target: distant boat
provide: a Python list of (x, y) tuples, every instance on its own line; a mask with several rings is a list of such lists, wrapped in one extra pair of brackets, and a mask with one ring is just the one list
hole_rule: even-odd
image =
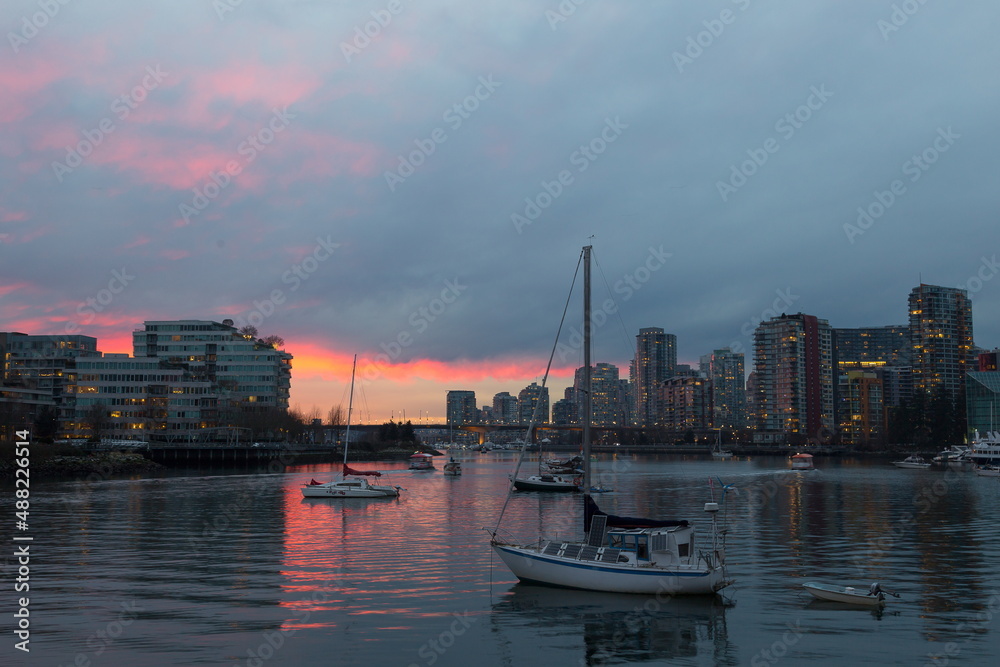
[(969, 457), (970, 450), (968, 447), (956, 445), (942, 451), (932, 459), (934, 463), (954, 469), (962, 469), (973, 463)]
[(895, 593), (883, 590), (878, 583), (872, 584), (867, 591), (861, 591), (852, 587), (836, 586), (813, 582), (803, 583), (803, 588), (818, 599), (857, 605), (872, 606), (880, 606), (885, 604), (885, 593), (898, 597)]
[(547, 459), (541, 462), (540, 468), (543, 472), (553, 474), (576, 474), (582, 472), (583, 458), (578, 455), (564, 460), (554, 459)]
[(541, 491), (570, 492), (579, 491), (582, 483), (582, 479), (578, 477), (540, 473), (541, 474), (524, 477), (513, 478), (513, 484), (516, 489), (522, 491)]
[(982, 465), (978, 466), (975, 466), (974, 470), (977, 475), (991, 477), (1000, 477), (1000, 466), (994, 465)]
[[(325, 483), (321, 483), (314, 480), (301, 488), (303, 496), (309, 498), (356, 498), (395, 497), (399, 495), (400, 487), (387, 485), (375, 485), (366, 480), (368, 476), (380, 477), (382, 472), (374, 471), (359, 471), (351, 469), (347, 464), (348, 446), (350, 439), (350, 431), (356, 363), (356, 354), (353, 365), (347, 423), (344, 445), (344, 456), (341, 479)], [(349, 476), (356, 476), (360, 479), (347, 479)]]
[(928, 469), (932, 464), (925, 461), (922, 457), (915, 455), (911, 455), (900, 461), (893, 461), (893, 465), (900, 468), (915, 469)]
[(452, 457), (450, 457), (448, 462), (443, 465), (443, 474), (450, 476), (456, 476), (461, 475), (462, 471), (461, 464)]
[(803, 471), (814, 470), (813, 457), (811, 454), (803, 453), (797, 453), (791, 457), (791, 466), (793, 470), (799, 470)]
[(733, 452), (722, 448), (721, 439), (721, 430), (717, 432), (716, 441), (711, 452), (714, 459), (719, 459), (721, 460), (733, 458)]
[(409, 470), (432, 470), (435, 468), (433, 462), (433, 455), (421, 452), (416, 452), (409, 457)]
[(972, 439), (969, 444), (969, 452), (967, 456), (974, 464), (1000, 464), (1000, 432), (995, 431), (991, 431), (982, 436), (976, 430)]

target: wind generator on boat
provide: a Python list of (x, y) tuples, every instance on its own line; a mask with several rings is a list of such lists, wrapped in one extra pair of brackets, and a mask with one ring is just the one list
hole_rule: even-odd
[(583, 465), (584, 541), (572, 541), (539, 539), (527, 544), (517, 544), (504, 541), (497, 536), (506, 504), (491, 535), (491, 546), (511, 571), (523, 582), (595, 591), (644, 594), (712, 594), (732, 583), (725, 571), (724, 531), (719, 529), (717, 518), (719, 503), (706, 503), (704, 509), (712, 518), (712, 537), (710, 546), (703, 546), (695, 541), (695, 529), (685, 520), (658, 520), (609, 515), (599, 509), (590, 494), (591, 485), (590, 426), (592, 411), (590, 273), (591, 246), (584, 246), (581, 257), (584, 269), (584, 307)]

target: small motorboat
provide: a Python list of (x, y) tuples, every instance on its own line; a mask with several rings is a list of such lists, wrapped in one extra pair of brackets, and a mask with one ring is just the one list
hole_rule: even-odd
[(930, 468), (932, 464), (925, 461), (922, 457), (915, 455), (911, 455), (901, 461), (893, 461), (893, 465), (897, 467), (911, 469), (925, 469)]
[(456, 476), (461, 475), (462, 471), (461, 464), (452, 457), (450, 457), (448, 462), (443, 465), (443, 474), (451, 476)]
[(416, 452), (409, 457), (409, 470), (434, 470), (433, 455), (421, 452)]
[(813, 457), (811, 454), (801, 453), (797, 453), (791, 457), (791, 464), (792, 470), (802, 470), (800, 471), (814, 470)]
[(1000, 477), (1000, 466), (994, 465), (977, 465), (974, 469), (975, 473), (980, 476), (995, 477)]
[(886, 591), (880, 587), (879, 583), (873, 583), (866, 592), (849, 586), (836, 586), (814, 582), (809, 582), (802, 585), (808, 592), (818, 599), (843, 603), (868, 606), (879, 606), (884, 605), (887, 594), (899, 598), (897, 594)]

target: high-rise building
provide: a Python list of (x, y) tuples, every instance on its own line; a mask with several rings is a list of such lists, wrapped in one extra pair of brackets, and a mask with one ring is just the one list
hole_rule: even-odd
[(840, 388), (838, 393), (840, 404), (838, 411), (839, 427), (842, 443), (857, 446), (874, 446), (881, 443), (885, 432), (886, 421), (882, 388), (882, 381), (874, 371), (852, 370), (842, 374), (840, 378)]
[(710, 382), (696, 372), (688, 371), (666, 379), (660, 389), (662, 410), (658, 425), (676, 431), (704, 431), (710, 428), (711, 418), (711, 405)]
[(548, 387), (543, 387), (533, 382), (519, 392), (518, 401), (520, 423), (525, 426), (531, 423), (533, 415), (535, 424), (549, 423), (549, 396)]
[(452, 390), (447, 392), (446, 403), (446, 411), (448, 426), (454, 426), (469, 425), (477, 423), (478, 412), (476, 399), (474, 391), (464, 390)]
[(899, 325), (855, 328), (837, 328), (833, 329), (834, 354), (839, 373), (845, 373), (850, 370), (871, 370), (888, 365), (909, 366), (910, 354), (910, 331), (908, 326)]
[(552, 424), (561, 426), (574, 425), (579, 424), (579, 414), (578, 416), (579, 407), (575, 401), (564, 398), (556, 401), (552, 407)]
[(659, 390), (665, 380), (672, 375), (677, 362), (676, 335), (666, 334), (662, 328), (650, 327), (640, 329), (636, 339), (636, 353), (631, 370), (632, 374), (633, 390), (635, 394), (636, 420), (639, 426), (655, 425), (659, 419), (661, 408), (658, 404)]
[[(591, 424), (599, 426), (610, 426), (625, 425), (626, 407), (622, 404), (621, 385), (618, 366), (606, 363), (598, 363), (592, 368), (591, 381)], [(581, 411), (584, 379), (584, 368), (580, 367), (576, 371), (571, 395), (566, 396), (577, 404)], [(581, 421), (584, 415), (580, 414), (577, 421)]]
[(504, 425), (515, 425), (519, 423), (518, 402), (517, 398), (505, 391), (495, 394), (493, 398), (493, 417), (494, 423)]
[(909, 296), (909, 327), (914, 390), (929, 392), (941, 386), (950, 398), (954, 399), (965, 382), (966, 371), (974, 370), (972, 306), (966, 290), (961, 289), (922, 284), (912, 290)]
[(754, 332), (755, 408), (754, 422), (758, 431), (799, 435), (809, 438), (827, 438), (834, 428), (834, 397), (831, 329), (827, 321), (814, 316), (799, 313), (794, 315), (782, 315), (761, 323)]
[(710, 381), (711, 403), (711, 428), (739, 430), (747, 426), (747, 401), (743, 353), (734, 352), (729, 348), (722, 348), (702, 357), (700, 361), (700, 371)]

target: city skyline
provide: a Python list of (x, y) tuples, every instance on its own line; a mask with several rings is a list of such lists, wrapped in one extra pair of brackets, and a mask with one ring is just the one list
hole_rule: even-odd
[[(949, 6), (851, 1), (777, 7), (746, 0), (625, 6), (614, 3), (381, 3), (336, 5), (179, 2), (149, 7), (93, 2), (86, 6), (16, 0), (0, 8), (6, 39), (0, 54), (5, 104), (0, 113), (0, 331), (94, 336), (104, 352), (131, 353), (132, 330), (148, 320), (236, 320), (283, 338), (294, 359), (291, 404), (307, 412), (341, 404), (358, 353), (360, 419), (444, 419), (446, 391), (469, 388), (484, 396), (517, 391), (542, 377), (580, 245), (594, 243), (594, 308), (601, 317), (593, 360), (626, 369), (637, 330), (653, 326), (677, 336), (677, 362), (697, 367), (700, 356), (730, 346), (751, 356), (753, 329), (772, 314), (803, 312), (827, 320), (835, 328), (907, 324), (907, 293), (919, 283), (967, 289), (973, 304), (975, 343), (989, 350), (1000, 345), (1000, 265), (996, 257), (994, 163), (1000, 144), (992, 112), (1000, 101), (991, 66), (1000, 53), (992, 32), (1000, 7), (984, 0)], [(581, 362), (572, 346), (559, 353), (548, 385), (555, 400)], [(578, 328), (579, 308), (574, 304), (566, 326)]]

